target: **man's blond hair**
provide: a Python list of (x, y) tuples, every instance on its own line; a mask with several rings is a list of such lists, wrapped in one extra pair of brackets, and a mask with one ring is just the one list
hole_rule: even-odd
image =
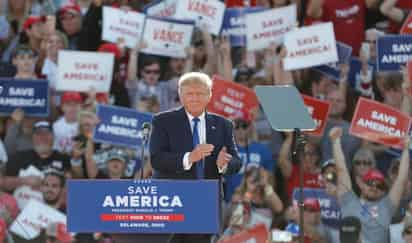
[(181, 90), (183, 86), (186, 86), (196, 84), (201, 84), (206, 86), (208, 90), (210, 95), (211, 95), (212, 85), (213, 82), (207, 74), (198, 72), (190, 72), (181, 76), (179, 80), (178, 81), (178, 90), (179, 94), (181, 94)]

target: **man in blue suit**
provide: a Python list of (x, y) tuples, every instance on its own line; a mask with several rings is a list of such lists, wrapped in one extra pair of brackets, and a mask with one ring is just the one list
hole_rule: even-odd
[[(220, 179), (221, 175), (228, 174), (237, 173), (241, 165), (234, 139), (232, 122), (220, 116), (206, 112), (206, 108), (211, 98), (212, 80), (205, 74), (196, 72), (192, 72), (183, 75), (178, 82), (178, 89), (180, 101), (183, 107), (175, 110), (168, 111), (155, 115), (152, 122), (152, 131), (150, 143), (151, 163), (154, 170), (154, 178), (161, 179)], [(174, 236), (171, 242), (210, 242), (210, 235), (185, 235), (179, 234)]]

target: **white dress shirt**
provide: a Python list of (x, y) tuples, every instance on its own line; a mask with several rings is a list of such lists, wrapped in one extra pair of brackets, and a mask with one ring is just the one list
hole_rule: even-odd
[[(206, 142), (206, 127), (205, 112), (204, 112), (198, 117), (199, 119), (198, 126), (197, 126), (199, 138), (199, 144), (205, 144)], [(183, 166), (184, 170), (190, 170), (192, 165), (189, 161), (189, 156), (190, 152), (186, 152), (184, 155), (183, 160)], [(196, 118), (187, 112), (186, 113), (186, 114), (189, 120), (192, 133), (193, 136), (193, 132), (194, 124), (193, 119)]]
[[(197, 128), (198, 130), (199, 140), (199, 144), (205, 144), (207, 143), (206, 138), (206, 127), (205, 112), (203, 112), (199, 117), (198, 115), (199, 120)], [(184, 155), (183, 160), (183, 166), (184, 170), (190, 170), (193, 164), (192, 165), (189, 161), (189, 156), (190, 152), (186, 152)], [(186, 112), (188, 119), (189, 119), (192, 133), (193, 134), (194, 123), (192, 119), (196, 118), (187, 112)], [(218, 167), (218, 171), (219, 173), (223, 173), (227, 170), (227, 165), (221, 168)]]

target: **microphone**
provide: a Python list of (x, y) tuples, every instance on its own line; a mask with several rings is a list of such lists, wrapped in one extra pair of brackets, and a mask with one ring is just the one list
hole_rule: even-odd
[(150, 133), (151, 128), (151, 124), (148, 122), (144, 122), (141, 127), (142, 133), (142, 137), (145, 142), (148, 138)]

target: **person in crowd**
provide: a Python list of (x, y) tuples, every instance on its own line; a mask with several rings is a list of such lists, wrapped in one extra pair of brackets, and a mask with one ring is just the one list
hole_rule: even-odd
[(244, 178), (242, 180), (240, 186), (236, 188), (232, 198), (232, 203), (246, 202), (251, 204), (254, 208), (263, 208), (270, 209), (271, 216), (280, 213), (283, 209), (283, 204), (276, 193), (273, 189), (273, 179), (267, 171), (260, 167), (251, 166), (246, 169)]
[(358, 56), (361, 44), (364, 39), (365, 20), (365, 16), (367, 8), (372, 8), (377, 6), (377, 0), (367, 0), (345, 1), (344, 2), (337, 0), (313, 0), (309, 2), (306, 11), (306, 16), (310, 19), (315, 22), (318, 20), (326, 22), (332, 22), (335, 30), (336, 39), (351, 46), (353, 49), (353, 55)]
[[(98, 179), (127, 179), (126, 172), (127, 165), (129, 162), (129, 157), (127, 153), (124, 149), (120, 148), (112, 148), (108, 153), (108, 155), (106, 159), (107, 171), (107, 172), (100, 170), (98, 170), (95, 166), (96, 165), (88, 164), (88, 168), (90, 168), (95, 167), (94, 170), (98, 171), (95, 178)], [(89, 163), (93, 163), (92, 159), (91, 161), (90, 159)]]
[(412, 200), (409, 200), (405, 209), (405, 211), (403, 217), (399, 223), (392, 223), (390, 226), (390, 242), (395, 242), (404, 243), (405, 241), (403, 238), (403, 234), (401, 233), (405, 230), (404, 229), (409, 227), (411, 227), (407, 225), (410, 224), (410, 221), (412, 213)]
[(250, 122), (240, 118), (239, 118), (234, 121), (235, 133), (235, 137), (236, 143), (238, 147), (238, 152), (240, 157), (242, 161), (242, 166), (238, 173), (233, 175), (225, 176), (225, 198), (226, 202), (230, 202), (232, 195), (237, 187), (240, 185), (243, 178), (243, 175), (248, 167), (253, 166), (259, 167), (263, 167), (268, 173), (272, 172), (275, 166), (271, 156), (271, 152), (267, 146), (258, 142), (254, 137), (253, 139), (254, 129), (253, 124)]
[(343, 132), (341, 128), (336, 127), (331, 130), (329, 134), (333, 147), (333, 153), (337, 168), (337, 179), (338, 177), (337, 189), (338, 201), (340, 205), (343, 217), (350, 216), (354, 216), (360, 219), (362, 226), (361, 236), (363, 242), (372, 242), (376, 243), (389, 241), (389, 225), (394, 214), (398, 206), (404, 189), (403, 186), (406, 183), (409, 171), (409, 138), (404, 139), (404, 146), (402, 154), (398, 176), (388, 191), (384, 176), (378, 169), (369, 169), (362, 177), (362, 183), (360, 185), (360, 198), (353, 193), (352, 184), (348, 170), (346, 166), (344, 154), (342, 150), (341, 139)]
[(32, 135), (33, 125), (36, 120), (35, 118), (25, 117), (24, 111), (21, 109), (17, 109), (9, 116), (11, 117), (6, 134), (4, 141), (5, 147), (8, 155), (11, 156), (19, 152), (32, 149), (33, 147), (32, 139)]
[[(160, 61), (155, 57), (150, 56), (145, 58), (141, 64), (138, 63), (138, 51), (144, 48), (145, 44), (140, 42), (133, 50), (131, 48), (128, 66), (128, 76), (126, 86), (128, 92), (132, 107), (137, 107), (142, 98), (145, 97), (155, 96), (158, 100), (160, 104), (160, 111), (164, 111), (170, 108), (176, 97), (176, 91), (168, 81), (160, 81), (161, 69)], [(140, 74), (140, 79), (136, 76), (138, 72), (137, 71), (138, 66), (141, 66), (139, 74)], [(175, 95), (170, 95), (174, 93)]]
[(375, 169), (376, 167), (376, 159), (374, 153), (369, 149), (365, 148), (361, 148), (356, 151), (356, 152), (353, 158), (352, 163), (351, 174), (352, 188), (356, 195), (360, 195), (360, 186), (362, 183), (362, 179), (366, 172), (370, 170), (371, 169)]
[[(294, 189), (299, 186), (299, 165), (292, 162), (290, 158), (291, 150), (293, 139), (293, 133), (285, 133), (285, 139), (280, 150), (278, 164), (284, 178), (287, 182), (287, 194), (290, 200), (292, 196)], [(319, 145), (312, 143), (305, 144), (303, 153), (301, 156), (300, 161), (302, 162), (304, 174), (304, 187), (311, 188), (321, 188), (320, 173), (321, 172), (319, 163), (321, 157)]]
[(16, 75), (13, 77), (16, 79), (37, 79), (37, 76), (35, 72), (35, 66), (37, 58), (37, 53), (28, 47), (23, 45), (19, 45), (15, 50), (13, 53), (13, 57), (12, 62), (16, 67), (17, 71)]
[(69, 243), (78, 242), (76, 241), (75, 241), (70, 233), (71, 232), (67, 232), (67, 229), (65, 224), (58, 222), (50, 222), (45, 231), (46, 239), (45, 243)]
[(68, 40), (65, 34), (61, 32), (56, 30), (46, 39), (44, 40), (44, 44), (46, 48), (46, 57), (44, 61), (42, 69), (41, 74), (46, 76), (46, 77), (49, 82), (49, 87), (53, 90), (55, 89), (57, 82), (57, 71), (58, 51), (68, 48)]
[(69, 157), (60, 153), (60, 152), (53, 150), (53, 132), (50, 123), (46, 121), (39, 121), (34, 124), (32, 137), (33, 149), (22, 152), (11, 157), (6, 165), (6, 169), (4, 181), (4, 188), (9, 191), (11, 191), (20, 186), (26, 185), (38, 188), (42, 182), (41, 177), (37, 176), (18, 177), (19, 173), (31, 166), (44, 173), (48, 168), (53, 168), (71, 177), (71, 172), (74, 177), (80, 177), (82, 174), (82, 170), (80, 166), (71, 166)]
[(78, 124), (77, 120), (83, 101), (81, 94), (77, 92), (68, 92), (63, 93), (61, 100), (61, 106), (63, 114), (57, 121), (53, 123), (54, 143), (54, 149), (62, 153), (70, 154), (72, 152), (73, 142), (73, 137), (78, 134)]
[(44, 201), (47, 205), (60, 211), (65, 213), (65, 204), (63, 194), (64, 196), (65, 180), (66, 180), (63, 173), (57, 170), (53, 169), (45, 170), (45, 175), (40, 189), (42, 193)]

